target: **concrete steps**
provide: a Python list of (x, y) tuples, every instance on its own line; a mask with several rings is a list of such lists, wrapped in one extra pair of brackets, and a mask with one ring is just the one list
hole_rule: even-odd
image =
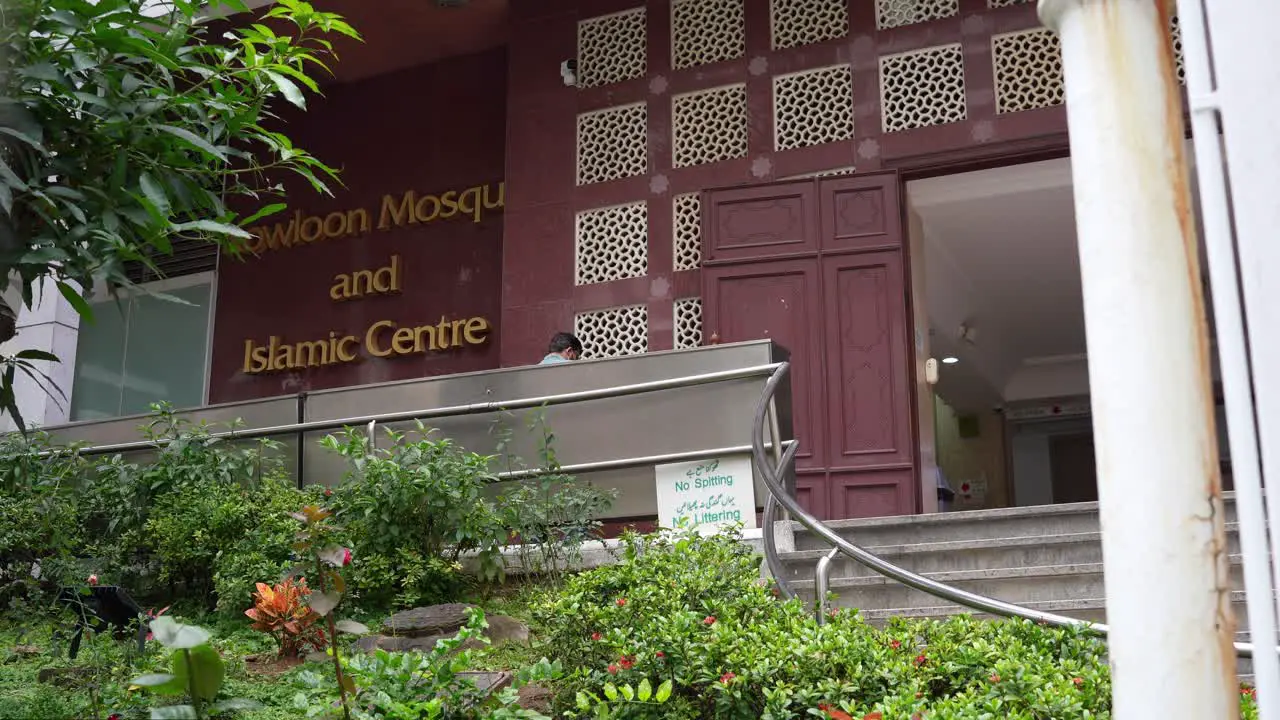
[[(885, 518), (831, 521), (827, 526), (887, 561), (935, 580), (1008, 602), (1085, 620), (1106, 621), (1102, 571), (1102, 542), (1096, 502), (1062, 505)], [(881, 621), (897, 616), (908, 618), (944, 618), (966, 610), (886, 578), (839, 554), (831, 565), (831, 590), (837, 597), (834, 605), (859, 609), (868, 620)], [(829, 551), (828, 544), (798, 523), (779, 523), (776, 536), (787, 579), (800, 597), (813, 598), (813, 573), (819, 559)], [(1247, 630), (1234, 497), (1227, 496), (1226, 507), (1233, 598), (1239, 629)]]
[[(948, 585), (1034, 609), (1097, 622), (1106, 622), (1100, 526), (1096, 502), (1053, 506), (950, 513), (933, 515), (832, 521), (828, 526), (867, 550), (895, 564)], [(857, 608), (871, 622), (880, 624), (892, 617), (939, 618), (971, 611), (883, 577), (840, 554), (832, 562), (830, 577), (835, 606)], [(831, 551), (826, 542), (796, 523), (779, 523), (775, 535), (787, 578), (800, 598), (813, 598), (813, 575), (817, 560)], [(1234, 498), (1227, 495), (1226, 514), (1234, 607), (1241, 642), (1249, 639)], [(1243, 675), (1252, 670), (1244, 661), (1239, 669)]]

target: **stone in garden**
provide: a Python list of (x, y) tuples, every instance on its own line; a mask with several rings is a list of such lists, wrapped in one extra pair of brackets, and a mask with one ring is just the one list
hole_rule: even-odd
[(93, 668), (83, 667), (66, 667), (64, 668), (44, 668), (39, 671), (37, 677), (38, 682), (66, 688), (72, 688), (80, 686), (93, 672)]
[(16, 645), (11, 649), (12, 654), (5, 662), (15, 662), (21, 659), (38, 655), (42, 652), (40, 648), (32, 645)]
[(518, 706), (527, 710), (531, 710), (545, 714), (551, 713), (551, 709), (553, 693), (548, 689), (537, 685), (525, 685), (518, 690)]
[(486, 617), (490, 627), (484, 632), (494, 646), (499, 646), (509, 643), (527, 643), (529, 639), (529, 628), (524, 624), (514, 618), (503, 615), (494, 615)]
[[(367, 653), (379, 649), (389, 652), (428, 652), (434, 649), (438, 641), (453, 638), (466, 623), (466, 609), (474, 606), (456, 603), (407, 610), (392, 616), (383, 625), (382, 634), (366, 635), (355, 641), (356, 648)], [(493, 646), (501, 646), (510, 643), (527, 643), (529, 639), (529, 628), (516, 619), (502, 615), (493, 615), (486, 618), (490, 626), (485, 631), (485, 635)], [(462, 645), (462, 649), (477, 649), (485, 645), (477, 640), (470, 640)]]
[(415, 608), (394, 614), (383, 623), (382, 630), (387, 635), (410, 637), (421, 637), (431, 635), (447, 634), (452, 635), (467, 623), (467, 610), (476, 606), (462, 603), (451, 603), (426, 607)]

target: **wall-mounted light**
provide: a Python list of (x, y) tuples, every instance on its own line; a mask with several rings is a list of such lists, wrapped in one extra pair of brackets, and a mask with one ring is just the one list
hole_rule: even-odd
[(943, 357), (942, 362), (945, 364), (955, 364), (959, 362), (959, 358), (953, 356)]

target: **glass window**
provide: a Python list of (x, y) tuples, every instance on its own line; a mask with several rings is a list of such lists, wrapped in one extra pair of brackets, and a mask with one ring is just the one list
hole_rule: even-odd
[(184, 287), (156, 289), (183, 302), (179, 302), (152, 295), (139, 295), (93, 303), (94, 322), (81, 321), (78, 338), (71, 410), (71, 420), (94, 420), (148, 412), (152, 403), (165, 401), (180, 409), (204, 404), (211, 300), (211, 285), (205, 280), (194, 284), (187, 282)]

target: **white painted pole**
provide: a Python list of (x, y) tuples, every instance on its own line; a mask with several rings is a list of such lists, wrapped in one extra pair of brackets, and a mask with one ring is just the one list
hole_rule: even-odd
[[(1202, 0), (1178, 0), (1178, 4), (1199, 189), (1209, 268), (1233, 475), (1250, 634), (1255, 650), (1252, 667), (1261, 720), (1280, 720), (1280, 659), (1274, 649), (1277, 624), (1274, 586), (1261, 471), (1247, 340), (1242, 308), (1228, 188), (1219, 132), (1221, 105), (1213, 73)], [(1273, 76), (1280, 74), (1280, 53), (1276, 54)], [(1222, 71), (1241, 73), (1241, 68), (1218, 68)], [(1255, 77), (1251, 67), (1243, 77)]]
[(1098, 476), (1115, 718), (1119, 720), (1238, 717), (1229, 579), (1211, 389), (1209, 348), (1186, 163), (1180, 97), (1174, 74), (1167, 3), (1162, 0), (1040, 0), (1040, 16), (1062, 39)]
[[(1280, 139), (1275, 122), (1280, 113), (1280, 45), (1275, 38), (1276, 27), (1280, 27), (1280, 4), (1274, 0), (1205, 0), (1217, 83), (1214, 98), (1220, 107), (1236, 233), (1236, 240), (1249, 341), (1262, 472), (1271, 499), (1267, 504), (1273, 549), (1280, 549), (1280, 281), (1280, 201), (1276, 200), (1280, 181)], [(1273, 556), (1275, 579), (1280, 582), (1280, 552)]]

